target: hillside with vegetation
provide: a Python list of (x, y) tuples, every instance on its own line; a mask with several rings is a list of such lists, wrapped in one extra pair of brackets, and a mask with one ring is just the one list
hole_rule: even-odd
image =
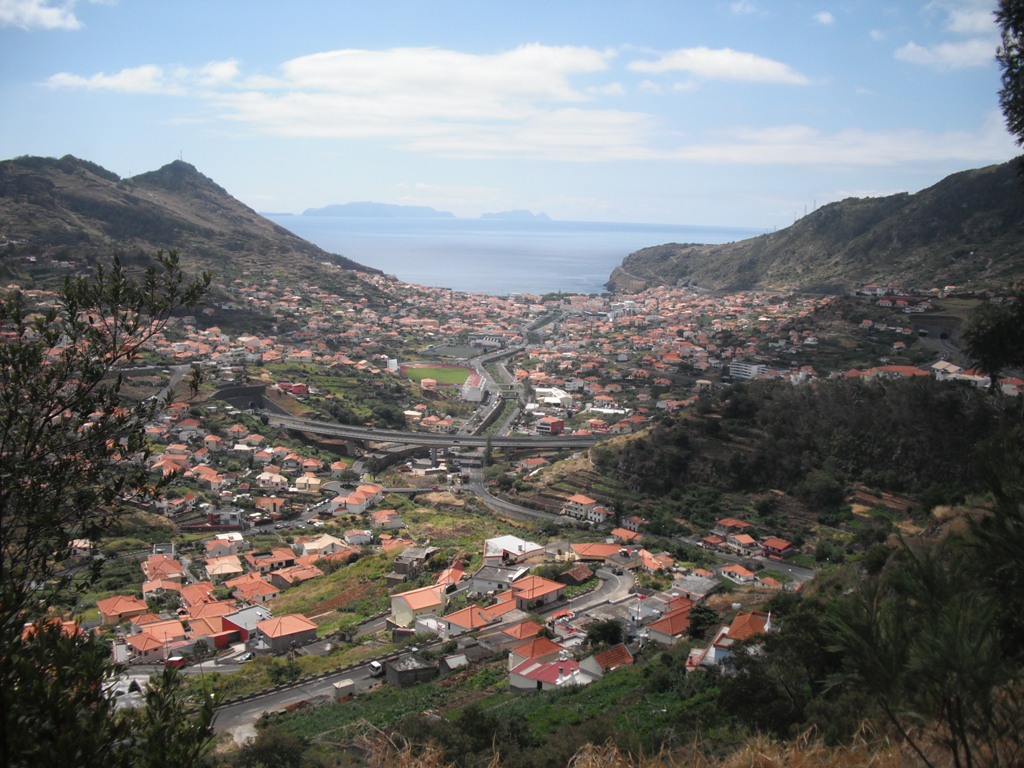
[(975, 288), (1007, 285), (1024, 267), (1024, 204), (1017, 160), (1002, 164), (956, 173), (915, 194), (904, 193), (878, 198), (852, 198), (823, 206), (783, 230), (738, 242), (717, 245), (667, 244), (645, 248), (626, 257), (609, 278), (607, 288), (620, 292), (635, 292), (651, 286), (689, 284), (715, 290), (771, 289), (839, 293), (871, 283), (928, 289), (950, 285)]
[[(337, 759), (334, 744), (358, 744), (380, 765), (389, 760), (424, 766), (538, 766), (929, 765), (1015, 765), (1024, 755), (1024, 626), (1021, 622), (1024, 579), (1024, 463), (1020, 403), (955, 384), (918, 379), (868, 382), (836, 380), (800, 387), (765, 380), (736, 385), (704, 400), (691, 416), (668, 417), (645, 433), (609, 441), (582, 458), (564, 461), (507, 488), (527, 501), (539, 488), (558, 495), (574, 484), (627, 510), (642, 512), (661, 533), (644, 536), (644, 547), (700, 556), (678, 536), (705, 527), (724, 514), (740, 514), (760, 531), (803, 527), (820, 572), (802, 591), (742, 588), (724, 581), (708, 603), (714, 624), (754, 607), (771, 615), (772, 631), (742, 640), (724, 665), (693, 668), (689, 651), (707, 643), (706, 626), (694, 622), (686, 640), (672, 647), (640, 643), (635, 663), (584, 687), (532, 694), (509, 691), (503, 655), (402, 693), (386, 688), (349, 704), (321, 707), (263, 723), (255, 740), (221, 765), (274, 749), (290, 750), (308, 765), (364, 764)], [(583, 649), (599, 651), (605, 641), (595, 629)]]
[(159, 249), (179, 251), (186, 272), (211, 271), (215, 287), (227, 285), (233, 277), (248, 273), (263, 275), (263, 279), (285, 278), (292, 282), (299, 277), (343, 295), (367, 291), (359, 276), (381, 272), (319, 248), (254, 212), (188, 163), (177, 160), (157, 170), (124, 179), (91, 162), (68, 155), (61, 158), (22, 157), (0, 163), (0, 277), (24, 283), (56, 286), (66, 274), (87, 272), (114, 253), (120, 253), (125, 264), (146, 259)]

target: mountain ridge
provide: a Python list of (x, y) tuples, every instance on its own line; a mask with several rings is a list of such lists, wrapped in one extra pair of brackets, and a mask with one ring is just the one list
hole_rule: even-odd
[(131, 259), (161, 250), (177, 249), (188, 271), (208, 270), (221, 275), (237, 274), (252, 269), (267, 268), (270, 275), (293, 272), (321, 275), (329, 268), (336, 276), (383, 273), (340, 255), (328, 253), (257, 213), (189, 164), (178, 159), (154, 171), (123, 179), (94, 163), (68, 155), (61, 158), (23, 157), (0, 162), (0, 274), (21, 278), (44, 275), (46, 265), (80, 266), (117, 252)]
[(1002, 286), (1024, 272), (1024, 194), (1017, 160), (1002, 164), (958, 172), (915, 194), (904, 193), (878, 198), (851, 198), (823, 206), (782, 230), (733, 243), (710, 245), (672, 243), (642, 249), (627, 256), (605, 284), (612, 291), (634, 292), (650, 286), (689, 284), (716, 290), (766, 289), (840, 293), (870, 282), (921, 288), (950, 285), (973, 287)]

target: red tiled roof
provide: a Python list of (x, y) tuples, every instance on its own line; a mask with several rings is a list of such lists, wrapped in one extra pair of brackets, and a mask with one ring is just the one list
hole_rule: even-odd
[(278, 638), (316, 629), (317, 625), (301, 614), (289, 614), (283, 616), (262, 621), (256, 624), (256, 629), (271, 638)]
[(633, 664), (634, 659), (624, 644), (619, 644), (594, 655), (595, 660), (604, 672), (608, 672), (620, 667)]

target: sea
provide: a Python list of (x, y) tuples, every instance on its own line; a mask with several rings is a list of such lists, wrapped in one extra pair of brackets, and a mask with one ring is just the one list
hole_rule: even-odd
[(441, 218), (340, 217), (269, 213), (264, 216), (325, 250), (377, 269), (408, 283), (490, 295), (566, 293), (597, 294), (606, 290), (605, 283), (627, 255), (642, 248), (669, 243), (725, 243), (760, 235), (762, 230), (733, 227), (537, 220)]

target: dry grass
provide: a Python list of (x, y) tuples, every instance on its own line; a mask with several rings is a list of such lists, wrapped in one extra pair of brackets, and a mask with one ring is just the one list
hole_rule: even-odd
[[(586, 744), (570, 760), (566, 768), (901, 768), (915, 763), (902, 750), (885, 740), (863, 737), (849, 748), (833, 748), (825, 746), (809, 734), (792, 742), (778, 743), (766, 737), (754, 737), (737, 751), (722, 759), (708, 757), (699, 741), (684, 750), (667, 751), (648, 757), (636, 757), (623, 753), (612, 741), (600, 745)], [(389, 738), (378, 732), (368, 738), (365, 746), (370, 756), (369, 765), (378, 768), (400, 765), (406, 768), (455, 768), (454, 764), (446, 761), (442, 750), (431, 746), (419, 746)], [(500, 754), (494, 754), (488, 768), (500, 768), (502, 764)]]

